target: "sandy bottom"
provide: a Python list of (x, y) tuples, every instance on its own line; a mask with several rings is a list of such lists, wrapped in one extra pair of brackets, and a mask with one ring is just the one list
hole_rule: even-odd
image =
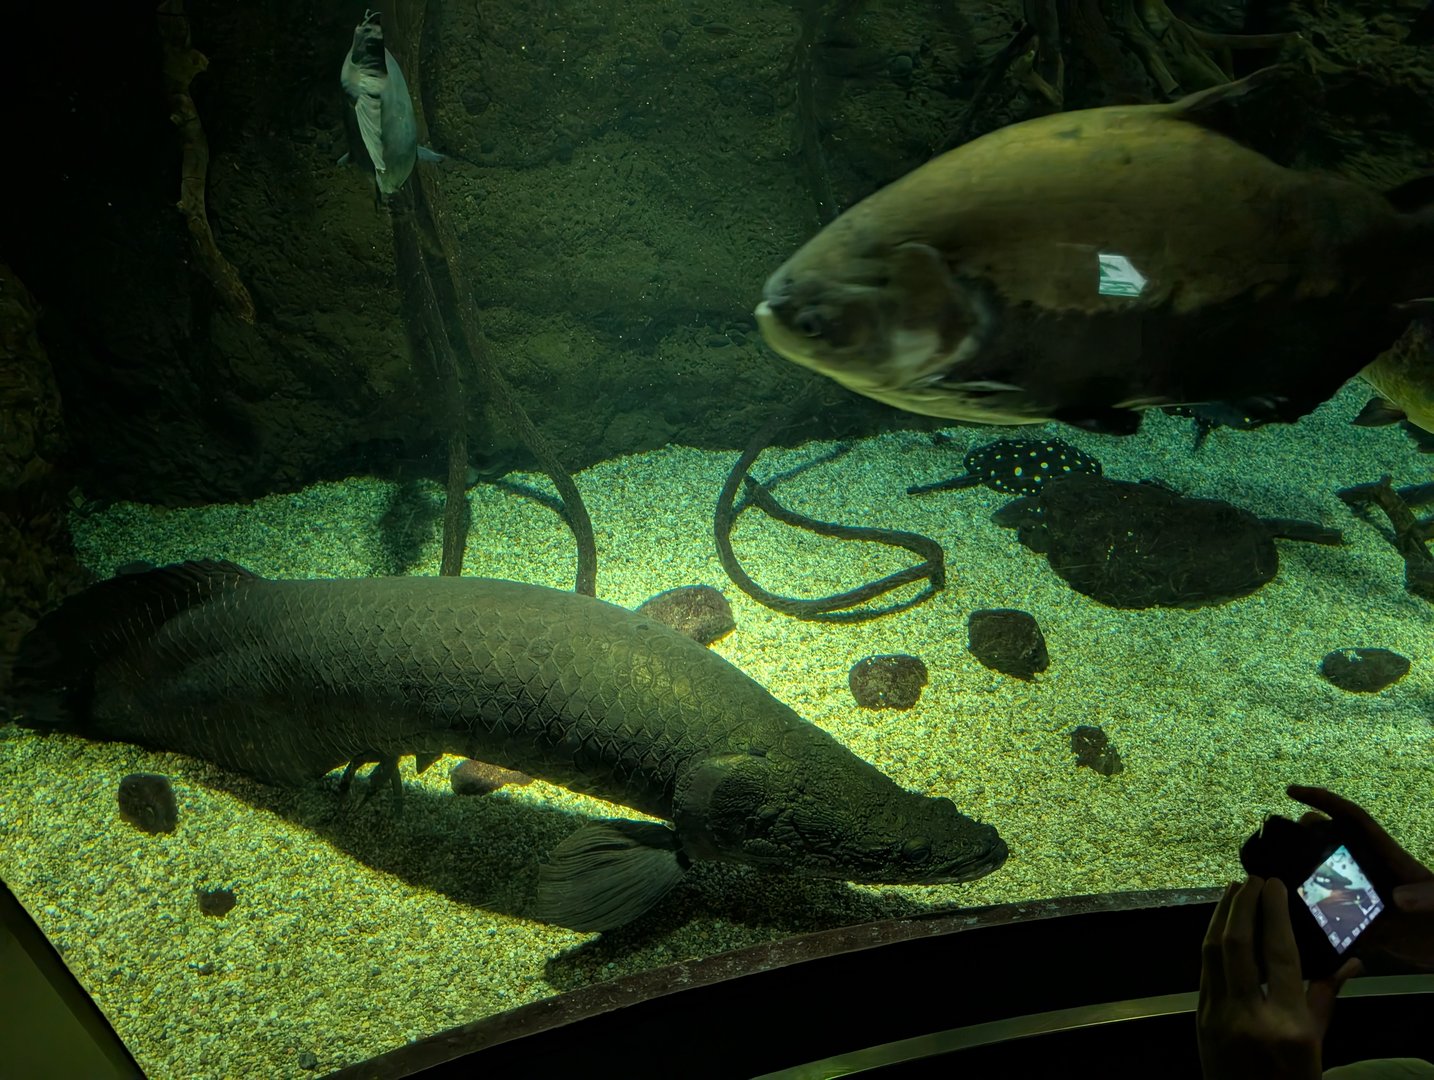
[[(343, 803), (328, 782), (300, 792), (264, 788), (187, 758), (0, 727), (0, 868), (153, 1077), (308, 1076), (368, 1057), (416, 1037), (604, 978), (806, 930), (925, 909), (1107, 891), (1220, 884), (1237, 874), (1236, 848), (1266, 812), (1291, 810), (1281, 790), (1290, 781), (1327, 785), (1364, 803), (1417, 855), (1434, 856), (1429, 806), (1434, 736), (1434, 606), (1405, 594), (1395, 549), (1335, 498), (1334, 489), (1392, 473), (1399, 484), (1429, 481), (1431, 466), (1398, 431), (1348, 427), (1363, 397), (1353, 388), (1298, 426), (1215, 434), (1197, 455), (1189, 422), (1155, 415), (1129, 440), (1055, 432), (954, 429), (946, 446), (917, 433), (763, 454), (755, 473), (766, 478), (810, 464), (775, 487), (787, 505), (822, 519), (923, 531), (946, 548), (950, 583), (935, 599), (906, 612), (853, 626), (803, 622), (756, 605), (728, 582), (716, 558), (710, 525), (714, 498), (735, 455), (676, 447), (601, 464), (577, 477), (598, 531), (600, 597), (627, 606), (682, 583), (715, 584), (732, 600), (738, 629), (714, 648), (905, 786), (951, 797), (966, 813), (997, 825), (1013, 853), (1003, 869), (967, 886), (884, 888), (766, 878), (742, 868), (700, 866), (661, 908), (626, 930), (599, 938), (547, 927), (514, 915), (537, 858), (589, 815), (612, 816), (614, 808), (541, 783), (471, 799), (451, 795), (448, 759), (409, 783), (401, 812), (386, 799)], [(1268, 516), (1304, 517), (1345, 529), (1344, 548), (1283, 543), (1280, 577), (1252, 597), (1200, 610), (1116, 611), (1076, 594), (989, 516), (1006, 498), (984, 488), (910, 499), (903, 489), (959, 471), (963, 450), (1003, 435), (1038, 438), (1062, 433), (1123, 480), (1155, 476), (1189, 494), (1224, 498)], [(72, 524), (84, 562), (101, 575), (132, 559), (229, 558), (269, 577), (437, 573), (439, 491), (358, 478), (244, 505), (174, 511), (127, 503), (77, 516)], [(575, 557), (565, 525), (531, 492), (550, 490), (541, 478), (516, 476), (471, 492), (474, 518), (466, 572), (571, 588)], [(905, 565), (905, 552), (814, 537), (747, 512), (734, 535), (739, 555), (756, 580), (776, 592), (809, 596), (845, 589)], [(1032, 684), (987, 671), (966, 650), (966, 616), (979, 607), (1022, 607), (1041, 621), (1053, 662)], [(847, 671), (860, 657), (891, 651), (921, 655), (932, 680), (911, 712), (861, 710), (847, 691)], [(1413, 660), (1404, 680), (1374, 696), (1341, 692), (1316, 674), (1322, 655), (1345, 646), (1385, 646)], [(134, 770), (168, 773), (180, 798), (180, 826), (172, 836), (146, 836), (117, 818), (117, 781)], [(1075, 765), (1068, 734), (1078, 724), (1100, 724), (1120, 750), (1126, 770), (1110, 779)], [(239, 903), (222, 919), (200, 913), (195, 889), (232, 886)]]

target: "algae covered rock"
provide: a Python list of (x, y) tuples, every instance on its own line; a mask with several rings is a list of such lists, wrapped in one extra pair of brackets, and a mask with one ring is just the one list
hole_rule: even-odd
[(463, 796), (475, 796), (487, 794), (509, 785), (523, 786), (532, 783), (532, 777), (522, 772), (472, 759), (466, 759), (450, 771), (450, 784), (455, 794)]
[(1330, 652), (1323, 659), (1320, 666), (1320, 674), (1333, 685), (1350, 692), (1370, 693), (1379, 691), (1402, 679), (1412, 666), (1407, 658), (1384, 648), (1349, 648)]
[(718, 589), (707, 585), (687, 585), (665, 591), (654, 596), (638, 607), (637, 611), (705, 645), (709, 645), (732, 631), (736, 625), (729, 602)]
[(1011, 609), (985, 609), (972, 612), (968, 619), (968, 649), (976, 659), (989, 669), (1028, 681), (1049, 667), (1049, 657), (1044, 636), (1035, 618), (1027, 612)]
[(857, 704), (864, 708), (906, 710), (915, 706), (930, 675), (921, 658), (905, 654), (888, 654), (865, 657), (852, 667), (849, 674), (849, 687)]

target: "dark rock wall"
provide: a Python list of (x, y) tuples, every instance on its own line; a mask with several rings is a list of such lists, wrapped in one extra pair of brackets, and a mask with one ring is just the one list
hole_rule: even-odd
[[(816, 119), (835, 201), (844, 206), (922, 162), (949, 136), (988, 59), (1010, 38), (1021, 0), (953, 4), (607, 0), (516, 0), (477, 4), (430, 0), (423, 42), (391, 42), (407, 68), (419, 72), (431, 143), (452, 157), (435, 174), (457, 219), (463, 272), (477, 296), (492, 357), (569, 468), (672, 441), (737, 449), (771, 409), (810, 377), (762, 347), (750, 316), (765, 276), (819, 224), (799, 145), (796, 53), (804, 17), (832, 12), (811, 55)], [(77, 9), (29, 4), (6, 17), (15, 65), (6, 134), (22, 153), (0, 221), (0, 252), (44, 307), (40, 333), (52, 362), (71, 436), (68, 465), (87, 496), (180, 503), (243, 498), (357, 471), (439, 475), (436, 392), (409, 354), (387, 211), (376, 210), (364, 175), (335, 164), (343, 148), (338, 70), (364, 5), (313, 0), (191, 1), (193, 44), (211, 60), (192, 88), (210, 142), (209, 213), (218, 244), (252, 293), (258, 315), (252, 326), (227, 313), (198, 271), (177, 209), (180, 147), (162, 88), (155, 6), (148, 0)], [(1321, 131), (1320, 165), (1343, 159), (1374, 182), (1409, 174), (1410, 156), (1430, 132), (1429, 78), (1413, 49), (1398, 50), (1401, 16), (1371, 2), (1329, 9), (1321, 48), (1373, 77), (1344, 94), (1355, 118)], [(784, 440), (930, 424), (829, 387), (829, 406)], [(527, 460), (502, 421), (474, 402), (469, 435), (475, 465), (491, 474)], [(1025, 89), (999, 94), (974, 131), (1040, 111)], [(1096, 104), (1100, 95), (1074, 87), (1067, 105)]]
[[(218, 244), (251, 291), (259, 316), (253, 326), (234, 319), (197, 272), (177, 209), (180, 147), (160, 84), (160, 51), (151, 4), (109, 5), (78, 18), (53, 6), (28, 6), (10, 38), (39, 42), (17, 111), (18, 143), (43, 148), (20, 178), (22, 214), (6, 214), (0, 244), (47, 311), (42, 327), (74, 437), (72, 463), (87, 496), (176, 503), (242, 498), (354, 471), (437, 472), (433, 390), (412, 366), (394, 273), (391, 228), (360, 171), (343, 168), (338, 71), (363, 5), (314, 2), (224, 4), (199, 0), (188, 5), (195, 46), (211, 60), (192, 88), (210, 142), (209, 215)], [(477, 295), (493, 357), (569, 467), (672, 442), (739, 448), (775, 402), (784, 401), (807, 376), (762, 348), (750, 316), (764, 278), (818, 223), (797, 162), (791, 63), (800, 10), (790, 5), (592, 2), (467, 4), (431, 0), (424, 43), (392, 42), (407, 67), (419, 63), (431, 143), (453, 156), (436, 176), (460, 217), (463, 270)], [(891, 4), (868, 17), (898, 37), (825, 74), (833, 180), (847, 202), (918, 164), (945, 132), (961, 68), (979, 49), (926, 9), (903, 15)], [(786, 439), (924, 423), (831, 389), (831, 408)], [(495, 472), (526, 460), (511, 434), (479, 404), (471, 422), (475, 465)]]
[(39, 311), (33, 298), (8, 267), (0, 264), (0, 694), (8, 681), (5, 658), (13, 655), (20, 635), (38, 615), (79, 584), (79, 569), (70, 552), (65, 516), (70, 507), (68, 477), (55, 464), (65, 454), (66, 436), (59, 398), (47, 356), (35, 330)]

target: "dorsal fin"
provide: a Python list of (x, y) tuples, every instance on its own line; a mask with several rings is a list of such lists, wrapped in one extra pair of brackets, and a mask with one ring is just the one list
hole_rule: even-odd
[(121, 648), (147, 636), (181, 612), (209, 601), (213, 596), (257, 576), (232, 562), (207, 560), (181, 563), (136, 573), (125, 573), (98, 583), (65, 600), (60, 607), (44, 616), (22, 641), (13, 669), (14, 689), (24, 722), (40, 726), (61, 726), (82, 720), (83, 703), (95, 667)]
[(1287, 164), (1298, 149), (1307, 117), (1321, 97), (1320, 83), (1310, 73), (1290, 64), (1282, 64), (1260, 69), (1241, 79), (1195, 92), (1169, 105), (1173, 116), (1230, 138), (1282, 164)]

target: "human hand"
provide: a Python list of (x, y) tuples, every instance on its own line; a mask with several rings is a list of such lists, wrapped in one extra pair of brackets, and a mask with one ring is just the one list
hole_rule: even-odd
[(1307, 813), (1299, 820), (1306, 825), (1324, 824), (1326, 814), (1344, 834), (1358, 841), (1369, 858), (1375, 859), (1395, 885), (1392, 897), (1383, 897), (1390, 906), (1372, 924), (1351, 950), (1379, 967), (1382, 956), (1405, 968), (1434, 972), (1434, 873), (1402, 848), (1367, 812), (1353, 802), (1322, 788), (1291, 785), (1287, 790), (1289, 796), (1323, 813)]
[[(1216, 909), (1203, 943), (1197, 1027), (1202, 1074), (1209, 1080), (1319, 1080), (1322, 1073), (1322, 1042), (1336, 996), (1344, 981), (1359, 970), (1359, 960), (1349, 960), (1332, 976), (1304, 987), (1285, 886), (1280, 880), (1251, 877), (1242, 884), (1228, 886)], [(1268, 985), (1262, 988), (1255, 933), (1258, 920), (1261, 931), (1261, 944)]]

